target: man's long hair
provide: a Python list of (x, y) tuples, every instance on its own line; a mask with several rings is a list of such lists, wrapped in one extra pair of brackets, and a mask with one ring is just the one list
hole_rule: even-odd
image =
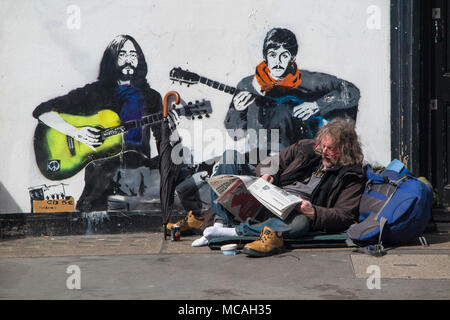
[(119, 35), (112, 40), (105, 50), (101, 62), (100, 66), (100, 70), (98, 78), (100, 81), (104, 81), (115, 85), (120, 78), (121, 72), (118, 66), (118, 55), (125, 42), (129, 40), (132, 42), (136, 50), (138, 57), (138, 63), (135, 76), (131, 82), (135, 85), (139, 87), (144, 83), (146, 83), (147, 68), (147, 64), (143, 53), (141, 48), (137, 42), (132, 36), (128, 35)]
[(339, 151), (339, 159), (338, 163), (342, 165), (358, 165), (362, 164), (364, 157), (358, 136), (355, 130), (355, 121), (349, 118), (335, 118), (318, 130), (315, 139), (317, 143), (323, 139), (325, 135), (328, 135), (336, 145)]

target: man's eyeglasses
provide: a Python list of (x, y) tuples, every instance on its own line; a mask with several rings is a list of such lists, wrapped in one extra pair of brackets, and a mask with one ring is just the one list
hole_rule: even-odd
[[(336, 157), (339, 153), (339, 151), (335, 151), (329, 148), (330, 147), (325, 147), (326, 148), (326, 152), (325, 153), (326, 157), (332, 158)], [(314, 150), (316, 154), (322, 155), (324, 147), (323, 147), (322, 142), (321, 140), (315, 145)]]

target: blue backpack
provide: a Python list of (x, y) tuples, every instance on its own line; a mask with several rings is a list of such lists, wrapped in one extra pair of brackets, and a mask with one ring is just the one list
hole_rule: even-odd
[[(431, 213), (431, 205), (433, 198), (432, 188), (414, 177), (404, 168), (398, 167), (399, 160), (392, 162), (383, 172), (375, 173), (369, 164), (365, 168), (367, 180), (365, 189), (361, 199), (359, 210), (360, 214), (358, 223), (352, 225), (346, 232), (349, 238), (347, 244), (351, 246), (362, 244), (370, 244), (364, 248), (366, 253), (377, 255), (384, 254), (383, 244), (399, 244), (421, 236), (427, 226)], [(424, 244), (422, 237), (420, 241)]]

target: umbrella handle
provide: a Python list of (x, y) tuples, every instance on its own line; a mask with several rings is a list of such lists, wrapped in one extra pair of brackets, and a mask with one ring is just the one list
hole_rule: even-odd
[(163, 108), (163, 117), (166, 118), (167, 118), (168, 114), (168, 101), (170, 97), (170, 96), (174, 95), (176, 99), (175, 102), (177, 105), (180, 101), (180, 96), (178, 92), (174, 91), (170, 91), (165, 95), (164, 99)]

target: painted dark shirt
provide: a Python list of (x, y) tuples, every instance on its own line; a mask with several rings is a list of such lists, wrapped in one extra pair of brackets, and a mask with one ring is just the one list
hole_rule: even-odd
[[(143, 108), (143, 97), (138, 89), (131, 85), (122, 85), (116, 88), (114, 95), (114, 98), (121, 107), (121, 112), (120, 110), (119, 116), (122, 122), (126, 122), (134, 120), (138, 120), (142, 118)], [(124, 135), (124, 142), (136, 145), (140, 145), (142, 142), (142, 127), (129, 129)]]

